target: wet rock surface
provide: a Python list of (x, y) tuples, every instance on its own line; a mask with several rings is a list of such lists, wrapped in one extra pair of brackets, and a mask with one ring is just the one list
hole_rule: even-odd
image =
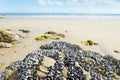
[(10, 31), (6, 30), (0, 30), (0, 48), (8, 48), (12, 47), (12, 44), (17, 42), (19, 40), (19, 36), (16, 34)]
[(0, 30), (0, 42), (4, 42), (9, 43), (17, 41), (19, 38), (19, 36), (14, 33), (10, 31), (4, 30)]
[[(22, 61), (18, 61), (13, 63), (4, 70), (5, 71), (0, 74), (0, 80), (7, 80), (5, 76), (7, 76), (8, 80), (9, 80), (9, 76), (11, 76), (14, 74), (9, 75), (7, 74), (9, 70), (12, 70), (12, 72), (16, 72), (17, 70), (16, 80), (120, 80), (120, 60), (118, 60), (109, 55), (103, 56), (98, 53), (90, 51), (86, 51), (82, 49), (77, 45), (69, 44), (71, 43), (61, 42), (52, 42), (52, 43), (40, 46), (40, 49), (33, 52), (27, 55)], [(89, 74), (89, 78), (88, 76)]]

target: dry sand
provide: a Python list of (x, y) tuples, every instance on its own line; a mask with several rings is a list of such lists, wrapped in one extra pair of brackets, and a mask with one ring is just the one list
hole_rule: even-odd
[[(49, 43), (53, 40), (43, 41), (38, 41), (34, 40), (35, 37), (39, 35), (41, 35), (46, 31), (55, 31), (59, 33), (64, 33), (66, 36), (66, 38), (59, 40), (62, 41), (66, 41), (71, 43), (80, 45), (83, 49), (88, 50), (89, 50), (101, 53), (103, 55), (104, 55), (108, 54), (113, 56), (118, 59), (120, 59), (120, 53), (115, 53), (112, 51), (116, 50), (120, 51), (120, 20), (116, 19), (90, 19), (72, 18), (12, 18), (8, 19), (0, 19), (0, 29), (10, 29), (14, 32), (18, 33), (25, 37), (24, 39), (21, 38), (19, 42), (11, 48), (1, 48), (0, 51), (0, 72), (1, 72), (11, 63), (18, 60), (22, 60), (27, 54), (39, 48), (39, 46), (46, 43)], [(89, 39), (92, 40), (95, 42), (99, 43), (99, 45), (95, 46), (86, 46), (80, 43), (82, 42), (80, 41), (87, 40)], [(23, 33), (17, 30), (19, 30), (20, 29), (27, 29), (31, 31), (30, 33)], [(66, 31), (68, 32), (65, 32)]]

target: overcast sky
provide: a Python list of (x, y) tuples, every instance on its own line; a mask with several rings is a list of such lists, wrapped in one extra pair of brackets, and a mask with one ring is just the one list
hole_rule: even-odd
[(17, 13), (15, 12), (20, 13), (74, 13), (72, 12), (77, 13), (115, 13), (119, 14), (120, 12), (120, 0), (0, 0), (0, 13), (5, 13), (3, 12), (12, 13)]

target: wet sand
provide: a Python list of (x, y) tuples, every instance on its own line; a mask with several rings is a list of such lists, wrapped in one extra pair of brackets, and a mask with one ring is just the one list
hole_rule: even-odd
[[(63, 39), (59, 40), (60, 41), (64, 41), (79, 45), (82, 48), (86, 50), (90, 50), (93, 51), (98, 52), (102, 55), (106, 55), (108, 54), (118, 59), (120, 59), (120, 53), (115, 53), (114, 50), (116, 50), (120, 51), (120, 42), (119, 44), (120, 38), (120, 20), (116, 19), (90, 19), (72, 18), (11, 18), (9, 19), (0, 19), (0, 30), (3, 29), (10, 29), (14, 32), (20, 34), (24, 37), (25, 37), (24, 39), (20, 38), (19, 42), (16, 44), (11, 48), (0, 48), (0, 72), (1, 72), (11, 63), (18, 60), (22, 60), (27, 54), (33, 51), (38, 49), (40, 46), (40, 45), (52, 42), (52, 40), (42, 41), (36, 41), (35, 38), (40, 35), (47, 31), (54, 31), (59, 33), (63, 33), (67, 36)], [(80, 42), (85, 40), (91, 40), (99, 44), (100, 45), (92, 46), (86, 46), (82, 44)], [(20, 29), (26, 29), (30, 30), (30, 33), (23, 33), (17, 30), (19, 30)]]

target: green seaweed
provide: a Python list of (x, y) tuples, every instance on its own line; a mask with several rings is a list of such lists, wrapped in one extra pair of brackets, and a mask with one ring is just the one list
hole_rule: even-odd
[(48, 38), (48, 36), (44, 35), (40, 36), (39, 36), (35, 38), (37, 41), (41, 41), (49, 39)]
[(57, 36), (51, 36), (50, 38), (54, 40), (58, 40), (61, 39)]
[(81, 43), (87, 46), (90, 44), (86, 41), (81, 41)]
[(91, 40), (87, 40), (85, 41), (81, 41), (81, 43), (87, 46), (97, 45), (97, 43), (95, 43)]
[(53, 31), (48, 31), (44, 33), (44, 35), (36, 37), (35, 39), (38, 41), (49, 40), (47, 39), (56, 40), (60, 40), (61, 38), (65, 38), (65, 35), (63, 34), (59, 34)]

